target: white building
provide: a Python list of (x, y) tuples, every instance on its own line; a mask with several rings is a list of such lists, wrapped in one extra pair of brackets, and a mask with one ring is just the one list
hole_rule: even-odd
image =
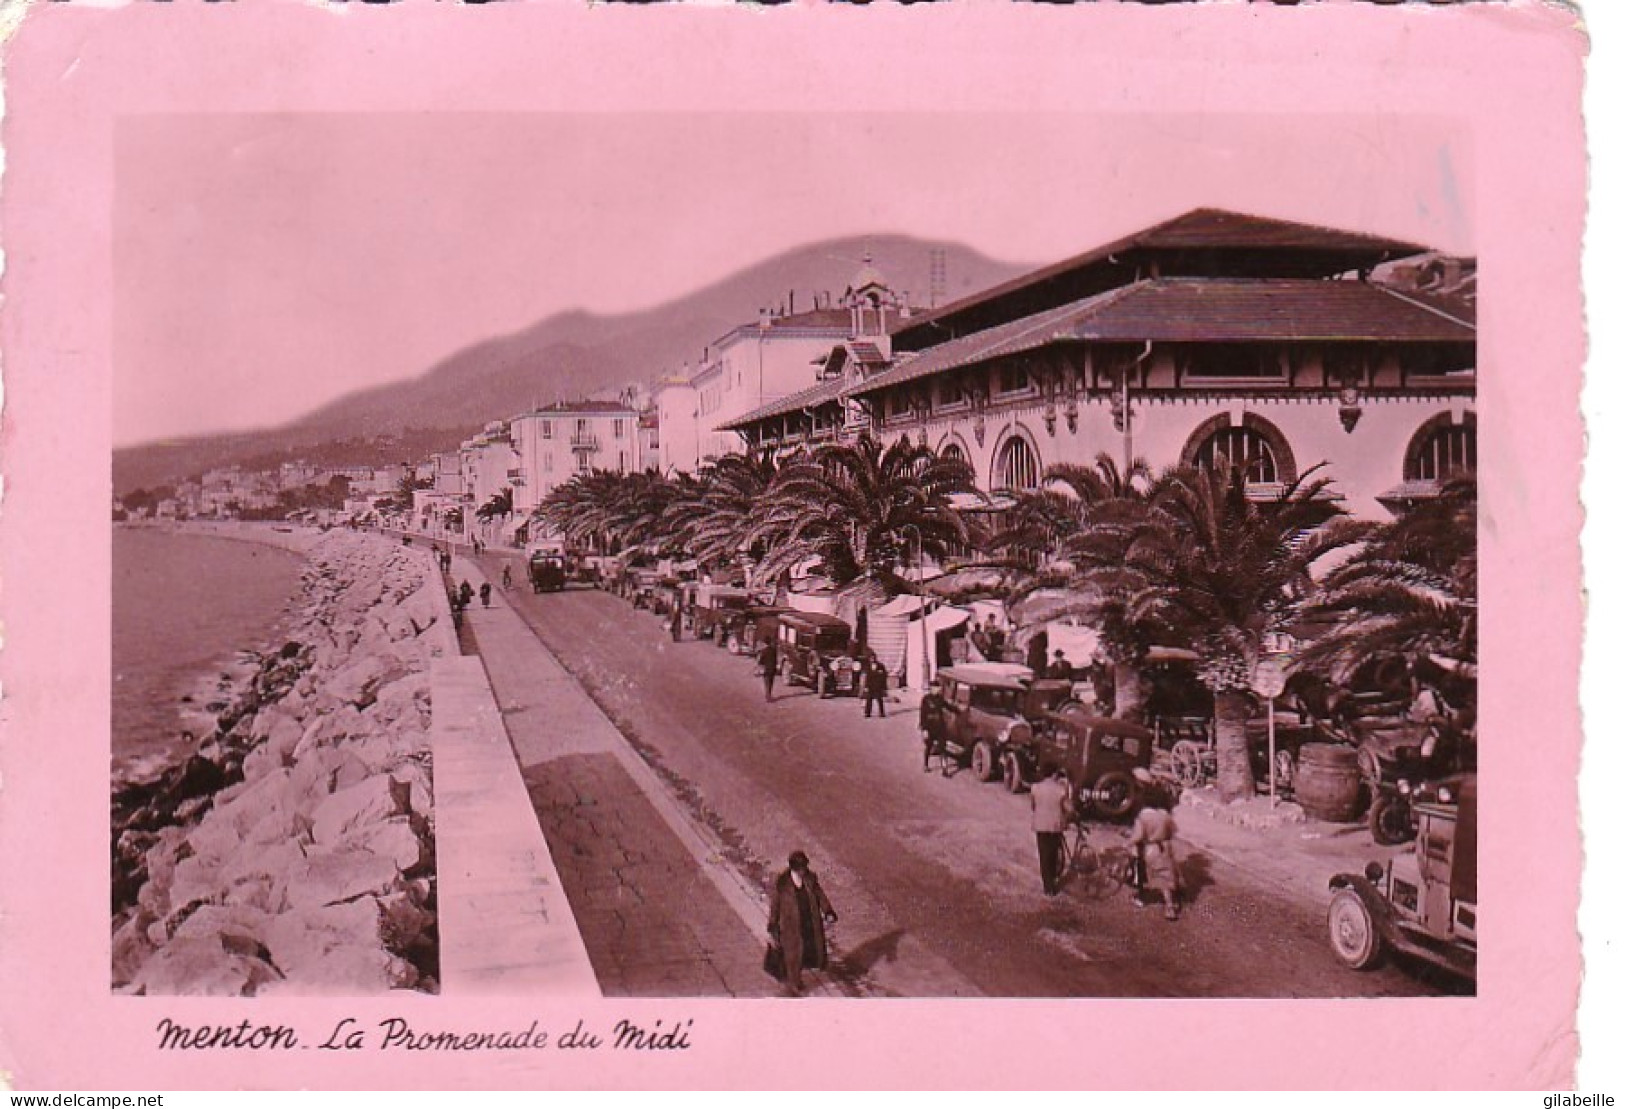
[(512, 418), (510, 435), (516, 452), (515, 475), (513, 482), (516, 516), (524, 517), (545, 499), (548, 493), (577, 474), (600, 470), (627, 473), (641, 469), (637, 411), (614, 401), (579, 401), (555, 404)]

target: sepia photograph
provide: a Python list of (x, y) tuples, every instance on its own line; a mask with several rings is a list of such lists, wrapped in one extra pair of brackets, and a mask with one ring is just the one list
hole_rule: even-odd
[[(1372, 119), (766, 114), (743, 126), (730, 117), (135, 117), (116, 131), (113, 520), (113, 988), (143, 994), (590, 989), (607, 996), (1258, 997), (1471, 994), (1476, 966), (1477, 287), (1470, 145), (1444, 128), (1390, 129), (1381, 165), (1352, 140)], [(1292, 150), (1265, 191), (1250, 170), (1270, 150)]]
[(1549, 4), (689, 5), (46, 5), (6, 46), (0, 707), (0, 1065), (20, 1089), (200, 1090), (1570, 1088), (1578, 1055), (1581, 425), (1584, 33)]

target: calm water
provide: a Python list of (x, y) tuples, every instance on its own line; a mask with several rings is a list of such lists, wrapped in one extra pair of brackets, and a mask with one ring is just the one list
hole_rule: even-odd
[(296, 554), (260, 544), (147, 529), (114, 528), (112, 552), (112, 749), (114, 778), (143, 777), (181, 751), (180, 731), (190, 725), (201, 740), (209, 729), (182, 721), (184, 711), (200, 712), (216, 698), (215, 683), (243, 648), (262, 648), (272, 641), (298, 588), (302, 559)]

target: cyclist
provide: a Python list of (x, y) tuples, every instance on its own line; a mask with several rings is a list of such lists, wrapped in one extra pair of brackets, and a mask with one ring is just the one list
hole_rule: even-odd
[(1063, 854), (1064, 834), (1073, 819), (1072, 794), (1064, 771), (1057, 767), (1049, 777), (1031, 786), (1032, 825), (1037, 841), (1040, 875), (1044, 893), (1051, 896), (1059, 892), (1061, 859)]

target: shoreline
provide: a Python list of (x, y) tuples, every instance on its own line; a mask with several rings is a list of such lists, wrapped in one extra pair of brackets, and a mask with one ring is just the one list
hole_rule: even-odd
[[(253, 635), (245, 635), (213, 657), (198, 663), (192, 673), (161, 692), (175, 704), (173, 741), (156, 750), (121, 750), (115, 741), (111, 770), (114, 791), (150, 782), (179, 765), (198, 750), (215, 729), (218, 717), (239, 695), (261, 665), (284, 644), (296, 625), (304, 572), (309, 566), (309, 549), (320, 533), (308, 528), (309, 535), (260, 535), (260, 525), (230, 522), (212, 523), (191, 522), (134, 524), (121, 521), (114, 528), (252, 544), (295, 556), (300, 560), (294, 584), (274, 616)], [(181, 737), (189, 731), (194, 736), (192, 747), (186, 749)]]
[(393, 545), (382, 536), (345, 530), (281, 532), (264, 525), (175, 526), (177, 532), (278, 546), (305, 555), (299, 586), (264, 652), (237, 650), (231, 680), (219, 679), (220, 710), (196, 749), (150, 779), (113, 790), (113, 986), (117, 992), (139, 994), (373, 993), (391, 989), (438, 990), (429, 661), (458, 651), (443, 588), (426, 552)]

